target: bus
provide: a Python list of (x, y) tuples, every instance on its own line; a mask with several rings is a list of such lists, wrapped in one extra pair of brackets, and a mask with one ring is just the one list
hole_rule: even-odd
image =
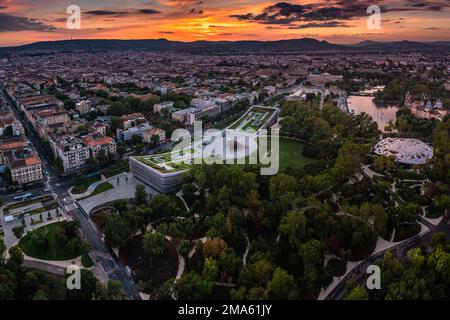
[(32, 195), (32, 193), (27, 193), (14, 197), (15, 202), (16, 201), (24, 201), (30, 199)]

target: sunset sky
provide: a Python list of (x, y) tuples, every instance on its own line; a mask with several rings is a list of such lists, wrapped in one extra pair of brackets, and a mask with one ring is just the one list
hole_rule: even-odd
[[(281, 2), (262, 0), (136, 0), (0, 0), (0, 46), (8, 46), (48, 40), (81, 39), (144, 39), (161, 38), (184, 41), (207, 40), (271, 40), (309, 37), (336, 43), (353, 43), (365, 40), (389, 41), (394, 40), (414, 40), (423, 41), (450, 40), (450, 0), (325, 0), (321, 1), (303, 0)], [(81, 9), (81, 30), (67, 30), (66, 25), (67, 15), (66, 10), (69, 5), (78, 5)], [(370, 5), (378, 5), (381, 9), (381, 30), (368, 30), (366, 22), (369, 15), (365, 12)]]

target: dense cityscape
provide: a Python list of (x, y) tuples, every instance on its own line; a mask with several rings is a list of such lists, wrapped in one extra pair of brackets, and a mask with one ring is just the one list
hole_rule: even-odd
[[(0, 300), (443, 300), (450, 297), (450, 43), (401, 42), (388, 44), (374, 42), (344, 47), (309, 39), (298, 39), (295, 50), (273, 49), (272, 44), (207, 44), (151, 49), (134, 43), (124, 44), (69, 40), (0, 50)], [(79, 275), (80, 288), (69, 288), (72, 274)], [(216, 45), (231, 45), (229, 52), (214, 49)], [(311, 50), (311, 46), (321, 46), (324, 50)], [(196, 140), (199, 128), (202, 140)], [(261, 146), (268, 139), (268, 149)]]

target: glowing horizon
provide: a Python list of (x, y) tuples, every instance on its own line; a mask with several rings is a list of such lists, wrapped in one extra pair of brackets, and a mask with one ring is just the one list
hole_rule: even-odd
[[(77, 39), (155, 39), (164, 38), (169, 40), (186, 42), (199, 40), (222, 41), (251, 40), (273, 40), (305, 38), (313, 38), (334, 43), (354, 43), (366, 40), (385, 41), (409, 40), (416, 41), (427, 41), (450, 40), (450, 2), (446, 0), (330, 0), (326, 1), (302, 0), (281, 2), (262, 0), (237, 0), (224, 4), (216, 0), (126, 0), (121, 3), (111, 0), (94, 1), (84, 0), (41, 0), (38, 4), (30, 0), (0, 0), (0, 46), (13, 46), (42, 41)], [(67, 17), (66, 8), (73, 4), (81, 7), (81, 30), (67, 30), (66, 25)], [(365, 11), (371, 4), (381, 7), (381, 30), (368, 30), (366, 22), (370, 15)]]

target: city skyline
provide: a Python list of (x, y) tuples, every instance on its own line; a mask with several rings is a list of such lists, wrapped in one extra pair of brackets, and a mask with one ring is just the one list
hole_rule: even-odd
[[(426, 1), (418, 0), (368, 0), (345, 1), (338, 0), (324, 1), (303, 0), (282, 2), (253, 0), (249, 1), (235, 1), (225, 4), (218, 1), (186, 0), (158, 0), (152, 1), (130, 0), (119, 3), (111, 0), (101, 1), (86, 1), (46, 0), (35, 3), (29, 0), (0, 0), (0, 46), (15, 46), (39, 41), (77, 39), (144, 39), (165, 38), (170, 40), (185, 41), (207, 40), (211, 41), (262, 40), (277, 40), (309, 37), (336, 43), (354, 43), (366, 40), (387, 41), (407, 40), (424, 41), (450, 40), (450, 2), (443, 0)], [(66, 23), (69, 15), (66, 11), (69, 5), (78, 5), (81, 10), (81, 30), (67, 30)], [(378, 5), (381, 10), (381, 29), (368, 29), (367, 24), (368, 17), (367, 8), (372, 5)]]

